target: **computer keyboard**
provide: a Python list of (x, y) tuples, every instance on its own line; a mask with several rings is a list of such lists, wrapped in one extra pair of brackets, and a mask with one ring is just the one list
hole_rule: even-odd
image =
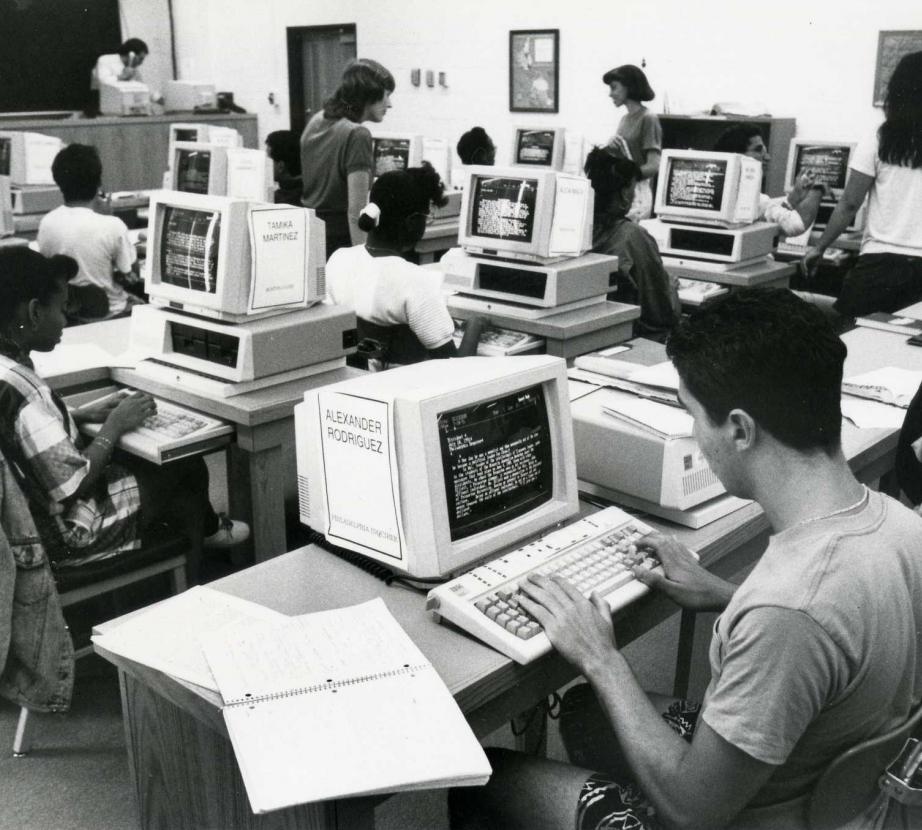
[(210, 423), (185, 409), (174, 407), (158, 398), (156, 412), (144, 419), (139, 428), (152, 431), (162, 438), (179, 439), (202, 429)]
[(648, 588), (633, 577), (631, 565), (641, 563), (659, 569), (659, 560), (637, 543), (653, 529), (616, 507), (608, 507), (483, 564), (429, 592), (426, 607), (523, 665), (551, 650), (550, 642), (540, 625), (518, 604), (519, 584), (531, 573), (546, 575), (559, 574), (575, 584), (586, 597), (597, 590), (614, 612), (647, 592)]
[(727, 293), (728, 289), (720, 284), (711, 282), (681, 278), (678, 281), (678, 293), (680, 301), (694, 304), (698, 304), (712, 297)]

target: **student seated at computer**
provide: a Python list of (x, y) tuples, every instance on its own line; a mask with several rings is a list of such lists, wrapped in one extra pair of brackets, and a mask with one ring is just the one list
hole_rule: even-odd
[(365, 244), (337, 250), (328, 260), (326, 273), (329, 295), (333, 302), (353, 308), (358, 318), (359, 336), (385, 341), (385, 362), (406, 364), (429, 358), (475, 355), (482, 324), (478, 317), (469, 322), (461, 345), (456, 348), (453, 339), (455, 327), (442, 294), (440, 273), (408, 262), (403, 256), (412, 251), (425, 232), (431, 207), (444, 205), (443, 185), (437, 173), (427, 161), (423, 166), (385, 173), (377, 179), (371, 189), (370, 200), (360, 213), (359, 228), (368, 235)]
[(693, 417), (696, 438), (712, 469), (732, 494), (759, 502), (774, 532), (759, 562), (739, 587), (710, 574), (677, 539), (651, 533), (643, 542), (661, 558), (666, 576), (636, 567), (636, 576), (689, 609), (720, 611), (710, 650), (711, 681), (701, 707), (646, 696), (617, 646), (607, 605), (586, 600), (565, 579), (531, 576), (520, 604), (540, 621), (556, 649), (589, 681), (565, 697), (561, 729), (573, 766), (497, 750), (492, 756), (493, 775), (485, 789), (452, 792), (453, 827), (589, 828), (606, 827), (659, 828), (805, 828), (805, 801), (831, 760), (853, 745), (903, 724), (922, 698), (919, 631), (922, 624), (922, 519), (898, 502), (857, 482), (841, 449), (840, 387), (846, 348), (820, 312), (785, 289), (745, 290), (711, 300), (673, 331), (666, 348), (679, 373), (679, 395)]
[[(802, 233), (815, 222), (818, 207), (826, 189), (823, 184), (815, 182), (811, 174), (806, 173), (798, 178), (792, 191), (785, 197), (771, 198), (761, 193), (759, 206), (762, 220), (775, 223), (779, 226), (784, 236), (795, 236)], [(720, 135), (714, 147), (714, 151), (744, 154), (759, 161), (765, 170), (771, 157), (758, 126), (741, 124), (730, 128)]]
[(641, 315), (635, 327), (635, 334), (656, 338), (662, 337), (679, 322), (681, 311), (677, 290), (678, 280), (665, 270), (655, 241), (648, 231), (629, 219), (627, 215), (633, 202), (636, 184), (642, 179), (640, 169), (634, 162), (616, 155), (608, 148), (595, 147), (587, 156), (584, 170), (595, 192), (593, 227), (593, 252), (619, 257), (617, 283), (609, 296), (611, 300), (640, 305)]
[(922, 51), (903, 56), (888, 82), (884, 108), (885, 120), (858, 143), (852, 156), (844, 193), (839, 200), (819, 241), (804, 257), (804, 266), (809, 274), (815, 271), (823, 254), (849, 226), (867, 196), (868, 200), (867, 218), (859, 255), (854, 266), (845, 278), (834, 309), (842, 316), (848, 318), (879, 312), (893, 312), (922, 299), (922, 140)]
[(72, 285), (76, 301), (68, 309), (69, 315), (79, 319), (120, 316), (128, 312), (131, 305), (143, 301), (128, 291), (125, 286), (141, 282), (137, 270), (137, 254), (129, 236), (127, 227), (121, 219), (100, 213), (99, 195), (102, 176), (102, 166), (96, 147), (72, 143), (58, 153), (52, 163), (52, 175), (64, 198), (65, 204), (54, 209), (41, 220), (37, 236), (39, 251), (46, 256), (64, 254), (76, 260), (79, 271)]
[(456, 151), (462, 163), (466, 165), (481, 165), (492, 166), (495, 161), (496, 146), (483, 128), (479, 126), (475, 126), (463, 134), (457, 142)]
[(270, 133), (266, 138), (266, 150), (274, 165), (274, 179), (278, 186), (274, 196), (275, 203), (301, 206), (301, 196), (303, 188), (299, 139), (291, 130), (278, 130)]
[[(248, 525), (215, 513), (208, 499), (208, 471), (201, 456), (158, 466), (125, 454), (113, 456), (120, 435), (138, 426), (157, 409), (153, 398), (141, 392), (125, 393), (72, 412), (41, 377), (34, 372), (30, 351), (50, 352), (61, 340), (69, 279), (76, 273), (76, 263), (66, 256), (47, 258), (27, 248), (0, 248), (0, 423), (0, 450), (15, 467), (37, 520), (54, 538), (42, 538), (59, 567), (75, 567), (139, 547), (141, 531), (154, 520), (167, 520), (190, 540), (189, 577), (197, 580), (202, 548), (227, 547), (249, 537)], [(91, 440), (82, 438), (77, 426), (82, 421), (102, 423), (101, 431)]]

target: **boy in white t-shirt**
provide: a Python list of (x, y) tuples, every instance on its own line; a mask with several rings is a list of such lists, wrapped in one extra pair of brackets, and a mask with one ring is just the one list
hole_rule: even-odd
[(64, 253), (77, 261), (79, 270), (71, 285), (73, 300), (69, 313), (76, 318), (121, 316), (138, 300), (120, 283), (137, 281), (137, 256), (126, 226), (119, 218), (98, 213), (98, 197), (102, 174), (101, 162), (96, 147), (72, 143), (59, 152), (52, 163), (52, 175), (66, 203), (47, 214), (40, 223), (37, 240), (40, 252), (46, 256)]

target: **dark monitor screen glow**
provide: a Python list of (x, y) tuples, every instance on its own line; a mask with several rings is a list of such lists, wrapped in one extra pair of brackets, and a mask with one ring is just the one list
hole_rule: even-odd
[(180, 149), (176, 154), (176, 190), (189, 193), (207, 194), (209, 186), (209, 174), (211, 159), (211, 151), (203, 150)]
[(216, 293), (219, 258), (218, 251), (220, 232), (220, 214), (213, 211), (164, 206), (159, 252), (159, 273), (161, 282), (194, 291), (212, 294)]
[(183, 128), (174, 130), (174, 140), (184, 142), (194, 142), (199, 140), (199, 130), (192, 128), (181, 129)]
[(529, 178), (494, 177), (476, 176), (474, 180), (469, 221), (469, 235), (531, 244), (534, 231), (535, 213), (538, 180)]
[(553, 159), (555, 132), (550, 130), (519, 130), (517, 133), (515, 159), (515, 164), (522, 165), (550, 166)]
[(455, 541), (504, 524), (551, 500), (553, 493), (552, 453), (548, 415), (543, 386), (537, 385), (495, 399), (438, 414), (438, 427), (451, 539)]
[(851, 147), (846, 146), (800, 145), (795, 148), (795, 179), (806, 173), (811, 173), (818, 183), (826, 184), (830, 188), (842, 190), (845, 186), (850, 158)]
[(374, 173), (376, 177), (393, 170), (405, 170), (409, 167), (410, 145), (410, 139), (400, 139), (374, 138), (373, 143)]
[(687, 208), (710, 211), (720, 211), (727, 176), (727, 161), (700, 158), (670, 158), (666, 176), (664, 206), (671, 208)]
[(7, 176), (11, 175), (12, 140), (7, 137), (0, 137), (0, 175)]

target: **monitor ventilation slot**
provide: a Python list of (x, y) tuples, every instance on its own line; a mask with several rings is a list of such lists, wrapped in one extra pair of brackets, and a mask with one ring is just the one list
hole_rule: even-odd
[(326, 288), (325, 265), (321, 265), (316, 268), (317, 292), (317, 296), (324, 296), (327, 292)]
[(299, 506), (299, 512), (302, 519), (309, 524), (311, 519), (310, 493), (307, 475), (297, 475), (297, 483)]
[(683, 495), (688, 496), (701, 491), (717, 483), (718, 479), (710, 468), (703, 468), (685, 475), (682, 480), (683, 488)]

